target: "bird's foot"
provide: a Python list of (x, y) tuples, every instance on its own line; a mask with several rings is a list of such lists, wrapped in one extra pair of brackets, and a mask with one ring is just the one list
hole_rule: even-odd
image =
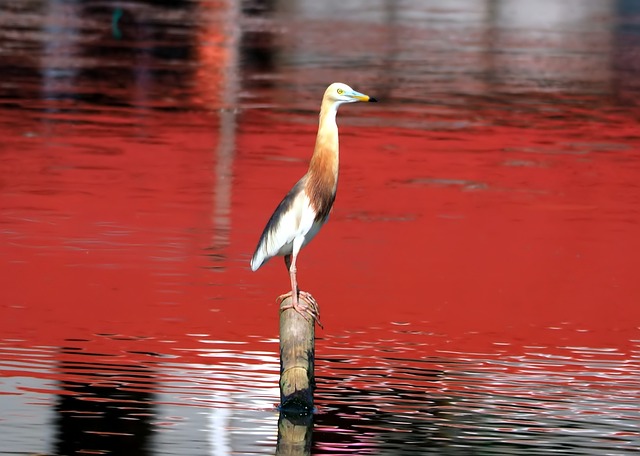
[[(281, 295), (276, 298), (276, 303), (280, 305), (283, 301), (292, 296), (292, 292), (290, 291), (286, 293)], [(284, 306), (286, 307), (280, 310), (284, 310), (288, 309), (292, 307), (291, 305), (287, 305), (289, 306)]]
[[(292, 303), (285, 306), (280, 306), (280, 311), (288, 310), (292, 308), (302, 315), (307, 321), (315, 321), (323, 330), (324, 328), (320, 321), (320, 314), (317, 302), (310, 293), (303, 291), (298, 291), (298, 299), (292, 299)], [(292, 292), (290, 290), (289, 292), (281, 295), (276, 300), (279, 305), (286, 299), (292, 296)]]
[(301, 299), (307, 302), (306, 306), (307, 310), (313, 317), (315, 321), (320, 327), (320, 328), (325, 329), (320, 321), (320, 311), (319, 306), (317, 302), (313, 296), (308, 292), (300, 290), (298, 294)]

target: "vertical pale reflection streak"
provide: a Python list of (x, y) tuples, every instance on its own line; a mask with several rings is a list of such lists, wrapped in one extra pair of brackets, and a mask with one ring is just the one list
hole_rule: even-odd
[[(208, 432), (210, 447), (210, 454), (213, 456), (226, 456), (232, 454), (232, 450), (230, 442), (230, 436), (228, 433), (232, 417), (232, 410), (221, 407), (212, 409), (208, 412), (209, 424), (209, 432)], [(225, 400), (230, 401), (229, 393), (220, 393), (225, 395)]]
[[(220, 93), (207, 98), (207, 102), (215, 101), (212, 107), (217, 108), (219, 112), (219, 132), (215, 163), (215, 185), (213, 191), (213, 249), (218, 259), (224, 247), (228, 246), (231, 223), (232, 170), (235, 151), (236, 119), (236, 110), (239, 86), (238, 75), (238, 50), (240, 34), (240, 3), (233, 0), (226, 0), (217, 12), (213, 9), (219, 7), (206, 1), (200, 2), (199, 7), (207, 19), (202, 28), (199, 42), (203, 79), (205, 85), (202, 89), (216, 90)], [(208, 410), (208, 435), (210, 455), (224, 456), (233, 453), (230, 431), (233, 414), (231, 410), (221, 407)], [(206, 86), (211, 83), (213, 78), (217, 79), (211, 88)]]
[[(218, 18), (217, 23), (208, 22), (208, 29), (204, 31), (210, 40), (216, 33), (222, 34), (215, 39), (220, 48), (216, 54), (220, 58), (206, 63), (216, 67), (203, 68), (207, 71), (216, 72), (219, 79), (217, 86), (219, 93), (218, 99), (219, 117), (219, 135), (216, 153), (216, 161), (215, 170), (216, 182), (213, 194), (214, 199), (213, 216), (213, 248), (218, 253), (229, 244), (229, 234), (231, 226), (231, 219), (232, 171), (235, 152), (235, 145), (237, 106), (239, 88), (238, 65), (239, 46), (241, 30), (239, 25), (241, 12), (239, 2), (228, 0), (224, 5), (222, 14)], [(200, 7), (205, 8), (211, 7), (205, 1)]]
[[(41, 88), (41, 97), (47, 105), (47, 112), (55, 112), (63, 107), (59, 100), (63, 96), (73, 92), (79, 69), (70, 63), (78, 56), (78, 49), (82, 38), (78, 27), (80, 23), (75, 19), (79, 17), (78, 6), (75, 2), (63, 2), (59, 0), (53, 0), (46, 3), (43, 14), (43, 19), (41, 31), (45, 37), (42, 41), (42, 50), (40, 56)], [(59, 25), (61, 16), (65, 18), (63, 25)], [(44, 120), (45, 128), (49, 129), (49, 122)]]

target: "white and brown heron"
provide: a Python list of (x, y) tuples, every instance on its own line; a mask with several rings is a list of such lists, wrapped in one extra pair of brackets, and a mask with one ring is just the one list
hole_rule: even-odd
[[(346, 84), (335, 82), (328, 87), (323, 96), (319, 118), (319, 126), (314, 150), (307, 173), (295, 184), (276, 208), (263, 231), (251, 261), (251, 268), (254, 272), (273, 256), (284, 256), (285, 263), (290, 275), (291, 291), (278, 297), (279, 302), (291, 296), (291, 307), (307, 318), (318, 319), (318, 310), (314, 298), (308, 293), (298, 289), (296, 274), (296, 261), (301, 248), (310, 242), (327, 220), (336, 195), (339, 166), (339, 138), (336, 117), (339, 106), (345, 103), (360, 102), (376, 102), (377, 100), (354, 90)], [(300, 301), (301, 296), (308, 304)]]

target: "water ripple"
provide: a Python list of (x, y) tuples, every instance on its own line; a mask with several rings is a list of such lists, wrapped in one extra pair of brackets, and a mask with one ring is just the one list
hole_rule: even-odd
[[(317, 345), (316, 376), (317, 383), (314, 446), (316, 453), (349, 454), (453, 454), (457, 451), (480, 451), (484, 454), (511, 454), (522, 451), (534, 454), (609, 453), (632, 454), (640, 434), (636, 428), (640, 417), (640, 361), (629, 356), (640, 348), (636, 340), (629, 350), (608, 346), (522, 347), (523, 353), (474, 353), (440, 350), (430, 346), (436, 339), (424, 339), (425, 331), (405, 323), (320, 338)], [(0, 377), (6, 410), (0, 429), (12, 433), (15, 446), (35, 428), (21, 425), (18, 416), (37, 422), (52, 414), (59, 433), (81, 428), (109, 439), (131, 439), (132, 433), (118, 425), (122, 420), (138, 422), (137, 426), (158, 433), (162, 445), (177, 441), (168, 430), (179, 429), (195, 444), (210, 445), (197, 432), (208, 428), (207, 421), (234, 423), (229, 432), (246, 435), (236, 444), (257, 454), (266, 454), (275, 441), (278, 374), (277, 341), (272, 338), (249, 342), (223, 341), (198, 333), (187, 335), (183, 341), (161, 341), (154, 351), (146, 348), (154, 339), (103, 334), (100, 339), (70, 339), (65, 347), (31, 347), (23, 340), (0, 341)], [(89, 348), (100, 340), (120, 349), (101, 352)], [(260, 443), (250, 443), (250, 436), (260, 436)]]

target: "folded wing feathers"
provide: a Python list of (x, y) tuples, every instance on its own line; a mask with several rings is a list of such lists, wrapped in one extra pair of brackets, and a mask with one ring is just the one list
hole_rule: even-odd
[(269, 220), (261, 236), (251, 261), (251, 268), (254, 272), (272, 257), (277, 255), (285, 245), (292, 243), (294, 238), (299, 234), (299, 228), (301, 223), (303, 208), (309, 204), (299, 199), (307, 199), (303, 193), (306, 176), (299, 180), (280, 203)]

